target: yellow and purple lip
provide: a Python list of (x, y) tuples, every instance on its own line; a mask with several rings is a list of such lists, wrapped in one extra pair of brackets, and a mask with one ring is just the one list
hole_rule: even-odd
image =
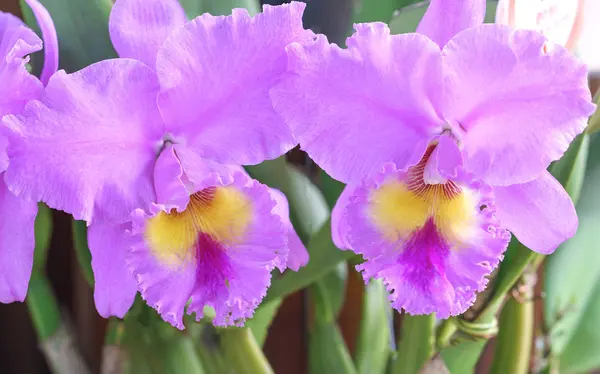
[(187, 304), (187, 313), (196, 313), (196, 319), (202, 318), (204, 306), (215, 308), (214, 325), (240, 324), (251, 316), (265, 294), (270, 281), (270, 272), (276, 267), (284, 267), (289, 252), (287, 228), (283, 218), (277, 212), (278, 201), (269, 188), (251, 179), (243, 173), (236, 172), (232, 184), (224, 184), (217, 178), (210, 186), (192, 194), (184, 210), (171, 209), (167, 211), (163, 206), (154, 206), (153, 214), (149, 216), (141, 211), (137, 211), (134, 226), (135, 243), (128, 259), (130, 266), (138, 281), (138, 287), (144, 299), (159, 312), (164, 319), (179, 328), (183, 328), (182, 317)]
[(426, 168), (436, 145), (429, 146), (420, 162), (406, 171), (398, 171), (393, 164), (386, 165), (383, 170), (356, 189), (345, 210), (348, 228), (347, 239), (351, 248), (365, 257), (366, 262), (358, 267), (366, 279), (373, 277), (383, 279), (392, 294), (393, 307), (403, 309), (412, 314), (426, 314), (434, 312), (441, 318), (462, 313), (473, 303), (477, 292), (482, 290), (487, 282), (485, 277), (497, 266), (510, 239), (510, 234), (497, 226), (491, 189), (474, 179), (460, 168), (452, 179), (441, 178), (433, 183), (426, 183)]

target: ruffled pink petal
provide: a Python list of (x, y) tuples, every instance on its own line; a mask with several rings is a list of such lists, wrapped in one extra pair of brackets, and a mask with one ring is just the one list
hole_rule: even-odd
[(545, 170), (551, 162), (560, 158), (576, 135), (582, 132), (595, 107), (592, 103), (587, 81), (587, 68), (563, 48), (558, 46), (546, 52), (543, 47), (546, 39), (540, 34), (530, 31), (512, 31), (509, 27), (496, 25), (486, 25), (463, 31), (454, 37), (443, 50), (446, 90), (449, 102), (445, 112), (446, 119), (453, 121), (454, 132), (462, 135), (466, 168), (491, 185), (506, 186), (530, 181)]
[(3, 174), (0, 174), (0, 302), (5, 303), (25, 300), (33, 264), (33, 256), (35, 244), (34, 233), (34, 224), (37, 211), (37, 202), (23, 199), (14, 196), (7, 188), (3, 179)]
[(578, 218), (573, 204), (569, 196), (562, 186), (549, 172), (545, 171), (537, 178), (530, 182), (503, 187), (495, 187), (494, 191), (497, 204), (497, 215), (502, 225), (512, 232), (522, 244), (539, 253), (548, 254), (552, 253), (561, 243), (570, 238), (576, 233), (578, 225)]
[[(160, 314), (165, 321), (180, 329), (184, 329), (183, 320), (184, 310), (196, 282), (195, 269), (195, 262), (185, 262), (177, 268), (166, 267), (157, 260), (148, 248), (144, 239), (144, 228), (149, 217), (143, 210), (137, 209), (133, 217), (133, 243), (130, 250), (127, 254), (127, 264), (137, 280), (139, 290), (143, 299)], [(153, 208), (153, 214), (157, 214), (162, 210), (158, 207)]]
[(350, 227), (347, 221), (346, 209), (350, 203), (350, 198), (355, 194), (356, 188), (355, 186), (346, 186), (336, 202), (331, 215), (332, 239), (334, 244), (341, 249), (351, 249), (347, 237)]
[(10, 14), (0, 12), (0, 83), (0, 119), (7, 114), (15, 114), (20, 112), (28, 101), (39, 97), (43, 91), (43, 85), (38, 79), (27, 71), (26, 65), (29, 60), (28, 54), (38, 51), (42, 48), (42, 43), (35, 33), (23, 24), (21, 20)]
[(316, 41), (305, 46), (295, 43), (288, 47), (288, 64), (292, 74), (272, 90), (271, 94), (274, 105), (292, 129), (302, 148), (332, 177), (346, 183), (359, 183), (362, 178), (380, 167), (386, 162), (393, 161), (402, 168), (418, 161), (432, 134), (440, 133), (444, 122), (437, 110), (441, 105), (444, 93), (440, 88), (442, 78), (440, 52), (437, 45), (422, 35), (414, 34), (392, 35), (384, 23), (356, 24), (356, 33), (347, 41), (348, 49), (343, 49), (328, 43), (325, 37), (319, 36)]
[(131, 236), (129, 232), (131, 223), (117, 225), (103, 224), (92, 224), (88, 230), (88, 243), (92, 258), (92, 267), (94, 274), (94, 298), (96, 307), (100, 315), (105, 318), (112, 316), (123, 318), (133, 303), (137, 292), (137, 286), (135, 278), (128, 268), (126, 261), (126, 254), (132, 244)]
[(160, 47), (168, 36), (179, 26), (183, 25), (187, 19), (183, 9), (177, 0), (117, 0), (112, 8), (109, 20), (109, 28), (111, 40), (120, 57), (138, 59), (154, 69), (156, 65), (157, 54)]
[(472, 305), (476, 297), (476, 293), (483, 290), (487, 283), (487, 277), (499, 263), (502, 258), (510, 237), (509, 233), (499, 228), (498, 223), (493, 214), (495, 210), (490, 187), (483, 185), (461, 169), (457, 177), (453, 181), (464, 188), (468, 188), (477, 197), (472, 208), (475, 212), (477, 219), (468, 238), (464, 242), (458, 243), (445, 236), (431, 217), (423, 225), (404, 239), (392, 240), (386, 238), (378, 228), (369, 212), (370, 197), (372, 192), (391, 180), (404, 181), (407, 173), (398, 170), (393, 164), (388, 164), (382, 171), (366, 181), (355, 191), (346, 210), (349, 228), (348, 241), (354, 252), (363, 255), (365, 262), (356, 268), (363, 272), (363, 277), (367, 280), (372, 277), (383, 281), (391, 293), (390, 298), (393, 307), (399, 310), (403, 309), (410, 314), (423, 314), (436, 313), (437, 318), (445, 318), (462, 313)]
[(438, 44), (442, 49), (450, 39), (460, 32), (466, 29), (476, 27), (482, 24), (485, 16), (486, 8), (486, 0), (461, 0), (457, 1), (449, 0), (432, 0), (426, 12), (418, 26), (416, 32), (426, 36)]
[[(280, 217), (272, 212), (277, 203), (272, 199), (267, 187), (249, 178), (245, 173), (234, 171), (232, 175), (221, 177), (217, 172), (207, 176), (203, 184), (217, 187), (230, 186), (240, 191), (252, 202), (252, 219), (240, 242), (226, 245), (218, 242), (207, 234), (200, 233), (193, 248), (189, 251), (190, 256), (183, 258), (179, 264), (166, 264), (154, 255), (144, 235), (150, 217), (141, 211), (137, 211), (134, 220), (134, 235), (135, 243), (128, 257), (128, 262), (138, 281), (138, 287), (144, 299), (168, 322), (181, 329), (183, 325), (182, 319), (186, 303), (192, 298), (186, 312), (196, 314), (197, 319), (202, 318), (205, 305), (212, 307), (216, 313), (214, 324), (221, 326), (243, 323), (245, 319), (251, 317), (255, 309), (263, 298), (270, 283), (271, 272), (282, 257), (287, 257), (286, 243), (287, 239), (286, 231)], [(156, 205), (152, 210), (152, 216), (165, 210)]]
[(245, 9), (234, 9), (232, 16), (216, 17), (205, 14), (177, 29), (166, 41), (158, 53), (157, 68), (162, 90), (158, 102), (166, 122), (175, 139), (194, 149), (204, 158), (223, 163), (240, 165), (253, 164), (278, 157), (297, 144), (288, 127), (272, 107), (268, 92), (283, 76), (286, 68), (285, 48), (290, 42), (311, 40), (313, 33), (302, 28), (302, 15), (305, 4), (295, 2), (291, 4), (274, 7), (265, 6), (263, 12), (251, 18)]
[(125, 222), (135, 207), (144, 207), (155, 198), (152, 182), (152, 169), (163, 132), (163, 125), (155, 102), (158, 85), (154, 71), (138, 61), (123, 59), (114, 59), (93, 64), (78, 72), (68, 75), (61, 71), (53, 76), (41, 101), (31, 101), (20, 116), (7, 116), (4, 121), (8, 128), (9, 144), (7, 151), (11, 164), (5, 175), (6, 183), (14, 193), (23, 197), (46, 202), (50, 207), (71, 213), (75, 218), (91, 223), (92, 218), (100, 220), (109, 219)]
[(308, 263), (309, 257), (307, 250), (296, 232), (290, 220), (289, 206), (286, 196), (278, 190), (269, 187), (269, 192), (273, 201), (277, 202), (272, 212), (279, 216), (287, 233), (287, 247), (289, 251), (287, 254), (287, 259), (282, 256), (282, 262), (276, 266), (282, 271), (287, 267), (295, 271), (297, 271)]

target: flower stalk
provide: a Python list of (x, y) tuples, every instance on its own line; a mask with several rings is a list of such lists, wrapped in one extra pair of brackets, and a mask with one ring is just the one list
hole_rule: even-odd
[(224, 352), (226, 358), (236, 373), (253, 374), (273, 374), (274, 372), (267, 359), (264, 355), (260, 347), (257, 343), (251, 330), (247, 328), (239, 328), (231, 327), (229, 328), (219, 329), (219, 334), (221, 338), (221, 346)]
[(391, 374), (417, 374), (426, 362), (433, 356), (435, 344), (435, 337), (434, 333), (435, 325), (435, 314), (423, 315), (411, 315), (405, 314), (403, 318), (398, 347), (398, 354), (396, 360), (392, 363)]
[(533, 291), (536, 281), (536, 274), (537, 264), (531, 264), (522, 277), (523, 281), (521, 285), (513, 290), (513, 295), (508, 300), (502, 310), (499, 321), (500, 327), (496, 342), (496, 348), (491, 370), (491, 374), (509, 373), (520, 374), (524, 374), (528, 372), (531, 352), (534, 324), (534, 314)]

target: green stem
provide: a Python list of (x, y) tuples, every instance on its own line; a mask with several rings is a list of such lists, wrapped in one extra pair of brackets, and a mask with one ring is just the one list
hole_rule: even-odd
[(226, 357), (235, 371), (240, 374), (272, 374), (274, 373), (268, 361), (261, 350), (260, 346), (258, 345), (252, 332), (249, 328), (237, 328), (233, 327), (220, 330), (221, 344)]
[(220, 338), (215, 328), (212, 324), (204, 323), (192, 325), (194, 329), (192, 332), (197, 349), (198, 355), (207, 374), (227, 373), (231, 372), (230, 367), (227, 363), (219, 344)]
[[(501, 374), (505, 373), (518, 374), (524, 374), (528, 373), (533, 334), (534, 320), (534, 306), (532, 301), (526, 300), (521, 302), (511, 297), (502, 310), (500, 317), (500, 327), (496, 342), (496, 348), (494, 358), (491, 369), (491, 374)], [(532, 297), (530, 292), (523, 295), (525, 297)]]
[(450, 344), (452, 337), (457, 330), (457, 326), (453, 318), (448, 318), (442, 322), (437, 332), (436, 339), (436, 347), (438, 351), (441, 351), (442, 349)]
[(402, 322), (402, 327), (398, 344), (398, 355), (396, 360), (392, 365), (391, 374), (417, 374), (427, 360), (431, 358), (434, 352), (435, 340), (434, 332), (435, 328), (435, 314), (428, 315), (416, 315), (418, 316), (405, 315)]

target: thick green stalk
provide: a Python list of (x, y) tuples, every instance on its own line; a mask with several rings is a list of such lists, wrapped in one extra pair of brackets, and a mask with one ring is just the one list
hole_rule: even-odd
[(454, 334), (457, 330), (457, 326), (453, 318), (450, 318), (443, 321), (440, 325), (437, 331), (436, 338), (436, 347), (439, 352), (445, 347), (449, 345)]
[(402, 327), (398, 344), (398, 352), (396, 361), (392, 365), (391, 374), (417, 374), (426, 362), (433, 356), (435, 345), (435, 337), (434, 333), (435, 327), (435, 314), (428, 315), (416, 315), (418, 316), (405, 315), (402, 322)]
[(220, 329), (219, 332), (221, 339), (221, 346), (224, 352), (225, 356), (236, 373), (241, 374), (274, 374), (273, 370), (257, 342), (252, 332), (249, 328), (238, 328), (232, 327), (230, 328)]
[(499, 321), (500, 327), (496, 342), (496, 348), (491, 370), (491, 374), (501, 374), (505, 373), (518, 374), (525, 374), (528, 372), (531, 353), (534, 323), (534, 304), (532, 300), (533, 294), (532, 287), (525, 286), (523, 292), (519, 295), (518, 300), (513, 297), (509, 298), (502, 310)]

